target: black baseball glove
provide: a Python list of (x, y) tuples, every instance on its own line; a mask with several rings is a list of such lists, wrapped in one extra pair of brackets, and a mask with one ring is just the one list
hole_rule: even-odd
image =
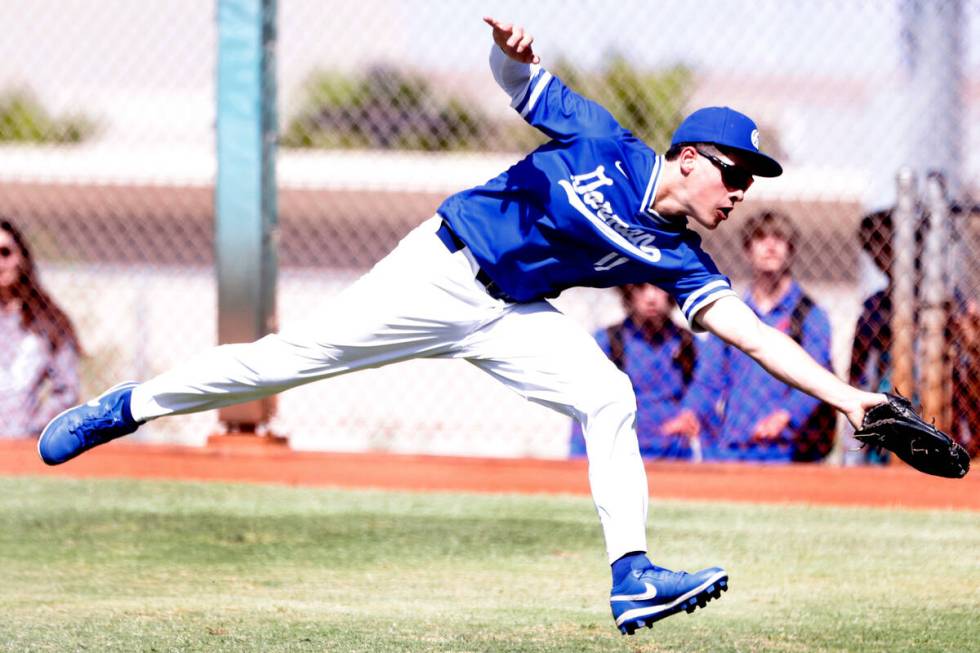
[(888, 400), (869, 409), (864, 416), (860, 430), (855, 431), (855, 438), (865, 444), (880, 447), (893, 452), (903, 461), (923, 473), (950, 478), (963, 478), (969, 470), (970, 460), (968, 452), (948, 435), (922, 419), (913, 409), (910, 401), (903, 397), (887, 393)]

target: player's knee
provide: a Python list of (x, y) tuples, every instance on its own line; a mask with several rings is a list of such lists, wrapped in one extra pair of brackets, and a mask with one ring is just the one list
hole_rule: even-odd
[(593, 384), (584, 406), (583, 425), (587, 427), (591, 423), (598, 421), (607, 421), (629, 423), (635, 419), (635, 414), (637, 409), (635, 395), (630, 379), (626, 374), (615, 368), (608, 373), (597, 378)]

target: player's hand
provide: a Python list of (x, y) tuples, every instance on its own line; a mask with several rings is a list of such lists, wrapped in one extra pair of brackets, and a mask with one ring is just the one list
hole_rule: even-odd
[(523, 27), (499, 21), (491, 17), (483, 17), (484, 22), (493, 27), (493, 38), (498, 47), (509, 57), (522, 63), (535, 64), (540, 63), (540, 59), (532, 50), (533, 36), (526, 32)]
[(694, 412), (689, 409), (685, 409), (675, 417), (669, 420), (661, 425), (661, 432), (666, 435), (678, 435), (690, 438), (698, 437), (700, 433), (700, 423)]
[(842, 411), (855, 429), (861, 429), (864, 416), (867, 410), (889, 400), (884, 394), (865, 392), (861, 391), (859, 395), (855, 400), (853, 407)]
[(784, 409), (780, 409), (775, 411), (757, 423), (752, 435), (755, 440), (771, 440), (779, 438), (784, 430), (789, 424), (790, 420), (790, 413)]

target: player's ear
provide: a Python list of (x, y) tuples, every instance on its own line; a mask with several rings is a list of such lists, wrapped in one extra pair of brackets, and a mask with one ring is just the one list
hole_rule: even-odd
[(679, 166), (681, 173), (685, 176), (689, 175), (694, 170), (698, 156), (697, 150), (692, 146), (685, 146), (682, 149), (678, 157)]

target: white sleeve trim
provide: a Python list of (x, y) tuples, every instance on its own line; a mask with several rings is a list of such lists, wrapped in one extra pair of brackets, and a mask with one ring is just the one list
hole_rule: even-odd
[(683, 314), (691, 321), (692, 316), (706, 304), (706, 300), (712, 297), (717, 293), (723, 291), (727, 291), (727, 293), (734, 294), (728, 282), (723, 279), (717, 279), (714, 281), (710, 282), (688, 296), (681, 309)]
[[(537, 80), (534, 84), (534, 86), (526, 105), (521, 111), (522, 117), (527, 115), (529, 111), (531, 111), (544, 90), (547, 84), (553, 76), (548, 71), (541, 71), (541, 75), (537, 75)], [(532, 79), (538, 72), (534, 69), (541, 69), (536, 65), (532, 67)]]
[(706, 331), (696, 323), (695, 318), (699, 311), (721, 298), (728, 296), (737, 296), (734, 291), (729, 289), (714, 293), (704, 299), (693, 307), (688, 320), (691, 325), (693, 331), (699, 333)]

